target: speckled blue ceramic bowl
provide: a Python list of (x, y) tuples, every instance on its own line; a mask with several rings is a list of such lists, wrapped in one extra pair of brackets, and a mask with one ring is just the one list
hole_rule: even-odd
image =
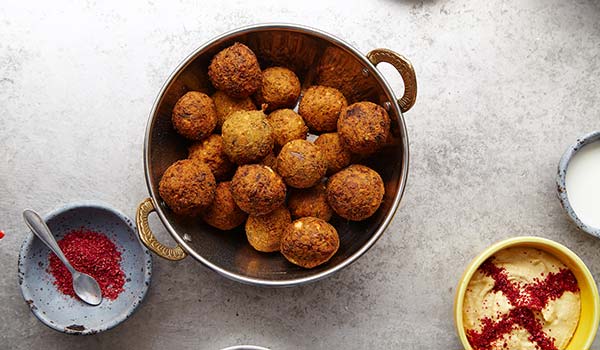
[[(150, 283), (152, 266), (151, 256), (138, 240), (133, 221), (120, 212), (104, 204), (93, 202), (82, 202), (65, 206), (45, 216), (45, 221), (58, 240), (71, 231), (82, 227), (105, 234), (115, 243), (122, 254), (121, 267), (127, 276), (123, 291), (114, 301), (104, 298), (100, 306), (90, 306), (76, 298), (62, 294), (53, 284), (53, 277), (47, 272), (50, 250), (30, 231), (21, 248), (18, 265), (18, 279), (23, 296), (33, 313), (38, 319), (49, 327), (64, 333), (81, 335), (94, 334), (115, 327), (129, 317), (144, 299)], [(23, 231), (28, 230), (23, 223)]]
[(566, 187), (566, 175), (569, 164), (574, 155), (585, 146), (592, 143), (600, 142), (600, 131), (595, 131), (580, 138), (565, 151), (559, 163), (558, 167), (557, 180), (556, 178), (558, 196), (561, 204), (571, 219), (581, 230), (594, 236), (600, 238), (600, 228), (591, 227), (580, 220), (570, 204)]

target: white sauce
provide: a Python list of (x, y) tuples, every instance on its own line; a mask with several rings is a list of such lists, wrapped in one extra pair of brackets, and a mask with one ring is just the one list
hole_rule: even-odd
[(576, 153), (569, 163), (566, 174), (565, 184), (569, 201), (573, 209), (581, 221), (587, 225), (596, 228), (600, 228), (600, 140), (599, 141), (586, 145)]

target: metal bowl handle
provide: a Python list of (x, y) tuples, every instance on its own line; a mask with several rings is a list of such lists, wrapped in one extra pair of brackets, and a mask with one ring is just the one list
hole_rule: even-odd
[(391, 64), (400, 74), (404, 82), (404, 94), (398, 101), (400, 108), (403, 113), (411, 109), (416, 100), (417, 92), (417, 87), (415, 71), (410, 61), (401, 55), (393, 51), (382, 48), (371, 50), (367, 55), (367, 58), (375, 65), (384, 62)]
[(151, 198), (147, 198), (139, 204), (136, 214), (136, 222), (138, 230), (138, 234), (143, 244), (154, 253), (163, 258), (173, 261), (178, 261), (187, 257), (187, 254), (179, 244), (173, 248), (167, 246), (159, 242), (152, 232), (149, 225), (148, 220), (149, 214), (155, 211), (155, 208)]

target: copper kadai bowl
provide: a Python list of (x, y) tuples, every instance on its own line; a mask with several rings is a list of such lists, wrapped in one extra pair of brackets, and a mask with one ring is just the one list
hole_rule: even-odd
[[(324, 32), (303, 26), (284, 24), (262, 24), (239, 29), (223, 34), (197, 49), (178, 66), (161, 89), (151, 111), (145, 135), (144, 154), (146, 180), (150, 196), (139, 205), (136, 217), (137, 225), (142, 242), (157, 255), (170, 260), (180, 260), (189, 255), (215, 271), (231, 279), (244, 283), (266, 286), (290, 286), (303, 284), (327, 277), (349, 265), (360, 257), (381, 237), (399, 205), (405, 188), (408, 173), (409, 153), (407, 132), (403, 114), (413, 106), (416, 96), (416, 77), (411, 63), (401, 55), (386, 49), (374, 49), (365, 56), (345, 42)], [(207, 75), (208, 66), (214, 54), (236, 42), (244, 43), (256, 53), (262, 68), (275, 65), (288, 67), (295, 71), (305, 88), (315, 84), (331, 86), (342, 91), (350, 103), (367, 99), (386, 108), (392, 121), (392, 141), (381, 152), (363, 162), (377, 171), (384, 181), (386, 191), (383, 202), (376, 214), (363, 222), (349, 222), (336, 217), (331, 222), (338, 230), (341, 242), (338, 252), (328, 263), (309, 270), (288, 263), (280, 254), (267, 254), (254, 251), (247, 242), (243, 227), (225, 233), (206, 225), (199, 220), (184, 219), (173, 214), (159, 197), (158, 186), (163, 173), (175, 160), (187, 158), (187, 142), (174, 131), (171, 122), (171, 112), (176, 101), (188, 91), (195, 90), (210, 94), (214, 92)], [(384, 61), (395, 67), (403, 78), (405, 89), (403, 97), (398, 100), (376, 66)], [(177, 245), (171, 248), (158, 241), (149, 228), (148, 215), (155, 211)]]

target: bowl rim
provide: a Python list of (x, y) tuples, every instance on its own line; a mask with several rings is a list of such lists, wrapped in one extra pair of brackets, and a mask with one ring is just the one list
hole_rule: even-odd
[(571, 250), (562, 244), (546, 238), (535, 236), (518, 236), (499, 241), (491, 245), (470, 261), (462, 275), (457, 286), (454, 301), (454, 321), (456, 330), (460, 340), (465, 349), (472, 349), (465, 332), (463, 322), (463, 303), (467, 287), (473, 275), (482, 263), (497, 252), (515, 245), (526, 243), (534, 243), (553, 248), (560, 251), (571, 259), (579, 268), (582, 272), (586, 283), (591, 287), (594, 298), (594, 323), (592, 327), (593, 331), (589, 334), (586, 340), (585, 349), (589, 349), (595, 338), (600, 321), (600, 297), (598, 293), (598, 289), (593, 276), (583, 261)]
[[(404, 194), (408, 178), (409, 160), (410, 156), (407, 129), (405, 121), (392, 88), (375, 65), (369, 61), (365, 55), (348, 43), (328, 33), (308, 26), (286, 23), (261, 23), (242, 27), (228, 31), (209, 40), (194, 50), (186, 57), (180, 63), (169, 76), (161, 88), (153, 104), (146, 127), (143, 151), (144, 155), (144, 165), (146, 184), (157, 214), (160, 220), (171, 236), (187, 253), (210, 269), (232, 280), (246, 284), (273, 287), (286, 287), (307, 284), (329, 276), (351, 264), (370, 249), (382, 235), (391, 222)], [(210, 47), (226, 40), (233, 36), (254, 32), (269, 30), (280, 30), (298, 32), (314, 36), (327, 41), (350, 53), (364, 64), (382, 87), (387, 96), (391, 108), (397, 112), (397, 121), (401, 131), (402, 147), (403, 151), (398, 191), (394, 195), (392, 205), (381, 224), (370, 239), (359, 249), (339, 264), (315, 274), (305, 277), (280, 280), (272, 280), (246, 276), (223, 268), (209, 261), (195, 251), (176, 231), (170, 223), (158, 202), (159, 196), (153, 189), (151, 176), (149, 171), (150, 159), (149, 153), (151, 134), (158, 111), (159, 105), (167, 90), (181, 72), (199, 56), (201, 52)]]
[[(96, 328), (87, 328), (83, 331), (73, 330), (65, 327), (61, 327), (56, 323), (50, 323), (51, 319), (46, 314), (42, 314), (40, 309), (29, 303), (30, 310), (37, 319), (50, 328), (63, 333), (77, 335), (85, 335), (96, 334), (113, 328), (126, 320), (135, 312), (146, 296), (150, 285), (152, 273), (152, 257), (149, 251), (142, 244), (139, 240), (137, 233), (137, 229), (133, 220), (120, 211), (101, 201), (91, 200), (83, 200), (81, 201), (73, 202), (52, 210), (43, 216), (45, 222), (70, 211), (85, 208), (91, 208), (104, 210), (115, 216), (129, 227), (142, 249), (146, 262), (144, 265), (144, 283), (141, 295), (132, 305), (129, 311), (124, 314), (124, 316), (118, 317), (107, 323), (102, 327)], [(24, 263), (25, 256), (33, 243), (35, 236), (31, 231), (29, 231), (20, 248), (18, 260), (18, 277), (20, 290), (25, 301), (32, 299), (29, 288), (25, 288), (22, 282), (24, 277), (24, 272), (21, 271), (21, 267)]]
[(568, 196), (566, 185), (566, 175), (568, 167), (573, 157), (583, 148), (587, 145), (600, 142), (600, 130), (598, 130), (579, 137), (576, 142), (569, 146), (564, 153), (559, 162), (556, 179), (557, 194), (560, 201), (561, 205), (569, 217), (576, 225), (579, 229), (595, 237), (600, 238), (600, 227), (596, 228), (588, 225), (582, 222), (571, 205)]

